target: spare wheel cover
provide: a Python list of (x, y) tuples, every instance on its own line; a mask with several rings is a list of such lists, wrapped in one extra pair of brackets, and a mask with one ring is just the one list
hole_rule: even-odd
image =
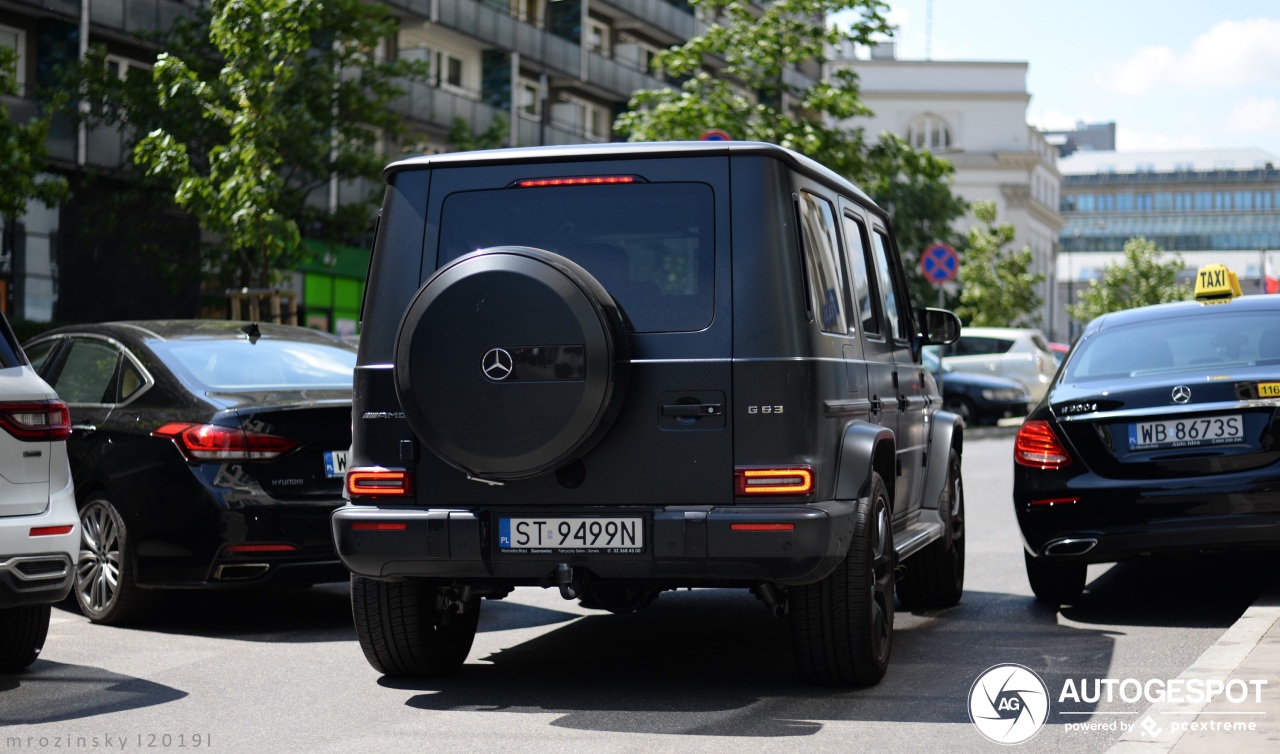
[(467, 254), (437, 271), (417, 292), (400, 325), (395, 347), (395, 385), (408, 422), (425, 445), (445, 461), (475, 477), (503, 480), (527, 478), (553, 471), (584, 455), (607, 432), (625, 392), (629, 355), (625, 327), (616, 303), (587, 271), (559, 254), (525, 247), (496, 247)]

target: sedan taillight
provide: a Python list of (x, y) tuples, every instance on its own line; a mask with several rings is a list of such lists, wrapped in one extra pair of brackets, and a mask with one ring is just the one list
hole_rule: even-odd
[(152, 432), (153, 436), (171, 439), (187, 459), (200, 461), (271, 460), (295, 448), (300, 443), (291, 439), (268, 434), (245, 431), (241, 428), (202, 424), (175, 422), (164, 425)]
[(71, 430), (70, 415), (66, 404), (59, 400), (0, 403), (0, 427), (19, 440), (31, 442), (39, 441), (43, 442), (64, 440), (70, 436)]
[(1043, 420), (1033, 420), (1022, 423), (1015, 441), (1014, 453), (1016, 462), (1022, 465), (1046, 470), (1063, 468), (1071, 464), (1072, 460), (1069, 454), (1057, 437), (1049, 423)]

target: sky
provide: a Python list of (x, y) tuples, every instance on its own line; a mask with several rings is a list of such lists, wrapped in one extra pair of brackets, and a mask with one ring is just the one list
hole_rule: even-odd
[(1027, 61), (1028, 122), (1040, 128), (1065, 129), (1083, 123), (1116, 122), (1119, 151), (1242, 148), (1262, 148), (1280, 157), (1280, 0), (1069, 0), (1063, 3), (1040, 0), (888, 0), (899, 60)]

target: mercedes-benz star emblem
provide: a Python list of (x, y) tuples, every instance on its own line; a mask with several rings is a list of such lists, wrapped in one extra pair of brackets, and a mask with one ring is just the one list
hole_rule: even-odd
[(1172, 401), (1178, 404), (1187, 404), (1191, 397), (1191, 390), (1188, 386), (1180, 385), (1173, 388), (1172, 393)]
[(492, 348), (483, 355), (481, 367), (485, 376), (494, 381), (502, 381), (509, 377), (513, 371), (514, 363), (512, 356), (508, 351), (502, 348)]

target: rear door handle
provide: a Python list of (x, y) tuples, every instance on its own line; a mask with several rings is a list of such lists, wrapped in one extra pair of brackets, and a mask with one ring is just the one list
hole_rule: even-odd
[(685, 417), (718, 416), (723, 414), (723, 405), (718, 403), (690, 403), (688, 404), (673, 404), (663, 405), (661, 409), (661, 415), (668, 417)]

